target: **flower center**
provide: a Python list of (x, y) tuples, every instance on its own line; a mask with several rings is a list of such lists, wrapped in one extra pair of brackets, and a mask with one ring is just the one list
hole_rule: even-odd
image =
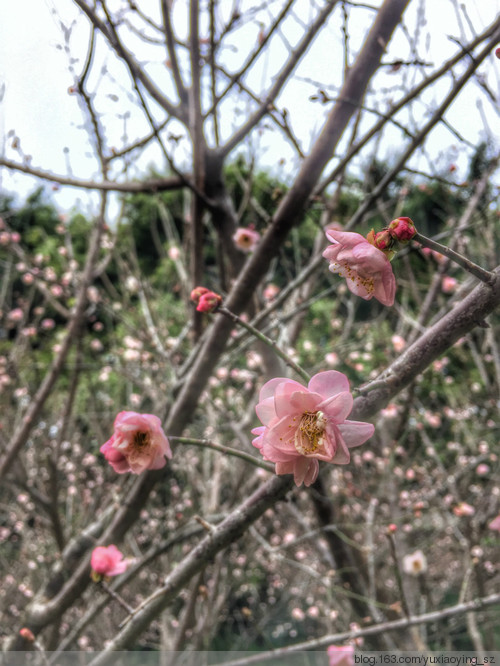
[(149, 432), (147, 431), (145, 432), (139, 431), (134, 434), (133, 442), (134, 448), (142, 449), (148, 446), (150, 442)]
[(302, 416), (298, 427), (295, 433), (294, 443), (296, 451), (303, 455), (308, 455), (316, 452), (319, 447), (323, 445), (323, 437), (325, 430), (326, 420), (322, 411), (316, 412), (305, 412)]

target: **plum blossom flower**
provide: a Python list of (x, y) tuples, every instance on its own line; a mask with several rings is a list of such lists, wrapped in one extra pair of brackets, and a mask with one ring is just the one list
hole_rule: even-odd
[(339, 274), (346, 279), (349, 291), (368, 301), (374, 297), (383, 304), (389, 306), (394, 303), (396, 285), (395, 280), (390, 262), (384, 252), (370, 244), (367, 239), (357, 233), (329, 230), (326, 233), (327, 238), (334, 243), (323, 252), (323, 256), (330, 261), (329, 271)]
[(424, 554), (421, 550), (418, 550), (413, 553), (404, 556), (402, 561), (403, 571), (410, 575), (417, 576), (427, 571), (427, 560)]
[(100, 447), (100, 451), (118, 474), (129, 472), (137, 474), (149, 469), (161, 469), (166, 463), (165, 458), (171, 459), (172, 455), (169, 442), (161, 426), (161, 421), (157, 416), (149, 414), (141, 414), (131, 411), (122, 411), (116, 417), (114, 423), (114, 433), (108, 441)]
[(125, 572), (127, 568), (127, 562), (123, 559), (123, 555), (114, 544), (107, 547), (101, 546), (94, 548), (91, 557), (91, 567), (94, 573), (103, 576), (115, 576)]
[(329, 666), (353, 666), (354, 662), (354, 648), (352, 645), (346, 646), (340, 646), (332, 645), (327, 648), (327, 652), (329, 660)]
[(233, 236), (234, 243), (242, 252), (249, 253), (253, 251), (257, 245), (260, 239), (260, 233), (249, 227), (247, 228), (239, 227)]
[(276, 474), (293, 474), (296, 485), (310, 485), (316, 480), (319, 470), (319, 460), (337, 464), (347, 464), (350, 460), (349, 448), (359, 446), (372, 436), (374, 429), (373, 424), (346, 420), (352, 409), (353, 401), (347, 377), (339, 372), (331, 370), (316, 374), (310, 381), (307, 388), (293, 380), (285, 378), (275, 378), (267, 382), (261, 389), (256, 410), (257, 415), (263, 424), (251, 431), (256, 437), (251, 443), (262, 452), (264, 459), (276, 463)]

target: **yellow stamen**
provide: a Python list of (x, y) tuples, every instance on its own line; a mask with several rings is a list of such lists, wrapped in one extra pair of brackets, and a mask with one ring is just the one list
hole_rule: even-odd
[(297, 452), (303, 455), (309, 455), (316, 452), (323, 444), (326, 421), (322, 412), (306, 412), (302, 415), (299, 426), (295, 433), (294, 444)]

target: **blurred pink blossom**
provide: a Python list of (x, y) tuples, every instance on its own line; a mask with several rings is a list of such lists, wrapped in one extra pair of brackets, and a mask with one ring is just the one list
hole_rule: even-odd
[(257, 436), (252, 442), (261, 452), (265, 460), (276, 463), (276, 474), (294, 474), (294, 481), (298, 487), (304, 482), (307, 487), (316, 480), (319, 470), (319, 460), (337, 464), (347, 464), (350, 460), (349, 448), (361, 445), (373, 435), (374, 428), (373, 424), (346, 420), (352, 409), (353, 401), (347, 377), (341, 373), (333, 370), (319, 373), (310, 380), (307, 388), (292, 379), (275, 378), (267, 382), (261, 389), (256, 412), (263, 425), (251, 431)]
[(389, 306), (394, 303), (396, 284), (391, 265), (388, 259), (384, 253), (369, 243), (366, 238), (357, 233), (327, 230), (326, 235), (328, 239), (334, 243), (323, 252), (323, 256), (330, 262), (329, 269), (332, 273), (337, 273), (346, 279), (349, 291), (368, 301), (374, 297), (383, 304)]
[(452, 293), (456, 290), (458, 282), (455, 278), (446, 275), (442, 277), (441, 286), (442, 292), (447, 294)]
[(51, 318), (46, 318), (42, 320), (40, 325), (43, 330), (52, 330), (55, 326), (55, 321)]
[(117, 473), (131, 472), (138, 474), (146, 470), (162, 468), (166, 463), (165, 457), (170, 459), (172, 455), (169, 442), (162, 428), (160, 419), (156, 416), (149, 414), (141, 414), (131, 411), (123, 411), (116, 416), (114, 424), (114, 435), (99, 449)]
[(353, 666), (354, 662), (354, 646), (338, 646), (332, 645), (327, 648), (327, 652), (329, 660), (329, 666)]
[(246, 253), (252, 252), (257, 245), (260, 239), (260, 234), (256, 231), (250, 227), (246, 228), (242, 227), (238, 228), (233, 236), (234, 243), (240, 250)]
[(94, 549), (91, 556), (91, 569), (97, 574), (105, 576), (115, 576), (125, 572), (127, 566), (127, 562), (123, 560), (123, 555), (114, 544), (107, 547), (99, 546)]
[(404, 338), (402, 336), (398, 335), (393, 335), (391, 338), (391, 342), (395, 351), (399, 353), (400, 352), (406, 347), (406, 342)]
[(486, 464), (482, 463), (477, 466), (476, 470), (476, 474), (479, 476), (483, 476), (487, 475), (490, 471), (490, 467)]
[(280, 290), (278, 286), (272, 283), (269, 283), (264, 289), (263, 293), (264, 299), (268, 301), (272, 301), (278, 294)]
[(23, 310), (20, 308), (15, 308), (8, 313), (7, 318), (12, 322), (21, 322), (24, 316)]
[(461, 502), (452, 509), (455, 515), (460, 517), (467, 516), (471, 516), (475, 514), (475, 510), (474, 507), (465, 502)]
[(500, 514), (488, 524), (489, 529), (500, 532)]

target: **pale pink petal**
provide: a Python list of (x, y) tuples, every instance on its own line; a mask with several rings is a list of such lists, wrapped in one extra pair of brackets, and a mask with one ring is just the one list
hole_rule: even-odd
[(352, 394), (348, 392), (344, 392), (323, 401), (318, 407), (325, 415), (327, 419), (332, 421), (335, 423), (341, 423), (345, 420), (352, 410), (353, 400)]
[(309, 382), (308, 389), (319, 394), (324, 398), (330, 397), (342, 392), (349, 392), (349, 382), (346, 376), (342, 373), (334, 370), (327, 371), (321, 372), (313, 376)]
[(304, 388), (301, 384), (293, 380), (285, 378), (274, 378), (265, 383), (262, 387), (260, 391), (259, 398), (259, 402), (260, 402), (270, 397), (274, 397), (275, 390), (279, 384), (284, 383), (296, 386), (295, 390), (300, 390)]
[(258, 417), (264, 425), (268, 425), (276, 416), (275, 402), (274, 397), (271, 396), (263, 400), (256, 405), (256, 412)]
[(345, 422), (337, 426), (346, 444), (349, 448), (357, 447), (367, 441), (374, 433), (374, 426), (369, 423), (353, 421), (345, 421)]
[(360, 234), (353, 232), (348, 232), (330, 229), (325, 232), (328, 239), (334, 243), (338, 243), (348, 248), (353, 247), (362, 242), (367, 242), (365, 238)]

